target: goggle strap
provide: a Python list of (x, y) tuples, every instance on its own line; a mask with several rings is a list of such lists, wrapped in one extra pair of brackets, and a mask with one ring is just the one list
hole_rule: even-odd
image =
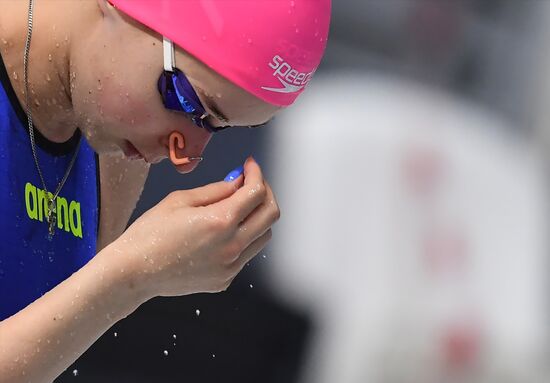
[(163, 36), (163, 42), (164, 64), (164, 70), (166, 71), (173, 72), (173, 68), (175, 67), (175, 60), (174, 47), (171, 40)]

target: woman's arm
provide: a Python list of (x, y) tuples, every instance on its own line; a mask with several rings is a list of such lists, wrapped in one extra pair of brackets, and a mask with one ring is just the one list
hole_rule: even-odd
[(99, 155), (101, 202), (100, 220), (97, 244), (98, 252), (121, 235), (124, 231), (140, 197), (149, 172), (150, 165), (142, 160), (130, 160), (120, 156)]
[(106, 264), (102, 261), (105, 257), (114, 258), (113, 249), (103, 249), (122, 234), (140, 195), (150, 167), (143, 161), (130, 161), (123, 158), (100, 156), (101, 194), (101, 219), (97, 246), (100, 251), (93, 260), (69, 278), (29, 306), (12, 317), (0, 322), (0, 382), (23, 381), (41, 381), (50, 382), (62, 372), (105, 332), (115, 323), (135, 310), (144, 300), (133, 286), (130, 274), (120, 273), (124, 266), (116, 266), (111, 260)]
[(271, 237), (271, 227), (279, 217), (279, 209), (269, 185), (264, 181), (260, 167), (250, 158), (245, 164), (244, 176), (232, 182), (218, 182), (196, 189), (172, 193), (133, 223), (118, 239), (103, 249), (87, 264), (69, 278), (16, 314), (0, 323), (0, 382), (51, 382), (71, 364), (112, 325), (132, 312), (142, 303), (155, 296), (185, 295), (200, 292), (216, 292), (225, 290), (243, 267), (264, 247)]
[(71, 364), (112, 325), (132, 312), (145, 300), (129, 274), (123, 271), (123, 265), (116, 262), (118, 258), (108, 246), (86, 265), (63, 282), (21, 311), (0, 323), (0, 382), (51, 382)]

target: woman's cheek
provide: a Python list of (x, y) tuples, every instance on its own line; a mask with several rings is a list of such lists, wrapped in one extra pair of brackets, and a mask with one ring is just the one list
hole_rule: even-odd
[(134, 94), (130, 92), (127, 88), (114, 85), (106, 85), (104, 89), (98, 96), (98, 109), (102, 109), (100, 113), (104, 115), (110, 120), (117, 122), (122, 125), (150, 125), (152, 113), (151, 101)]

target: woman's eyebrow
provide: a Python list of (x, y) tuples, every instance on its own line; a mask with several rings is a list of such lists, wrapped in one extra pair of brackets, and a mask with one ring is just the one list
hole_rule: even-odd
[[(211, 110), (213, 115), (220, 121), (228, 124), (229, 120), (220, 110), (220, 109), (215, 102), (214, 98), (208, 95), (201, 89), (199, 89), (204, 97), (205, 100), (204, 103), (206, 107)], [(263, 123), (249, 126), (251, 128), (258, 128), (264, 126), (270, 122), (274, 118), (272, 117), (267, 121)]]
[(207, 107), (211, 110), (213, 115), (219, 120), (225, 123), (229, 122), (229, 120), (219, 109), (219, 108), (212, 99), (207, 96), (206, 95), (205, 103)]
[(274, 117), (271, 117), (269, 120), (263, 123), (254, 125), (250, 125), (249, 128), (258, 128), (262, 127), (266, 125), (274, 119)]
[(200, 92), (204, 98), (204, 103), (207, 108), (211, 110), (213, 115), (219, 120), (225, 123), (229, 123), (229, 119), (221, 112), (219, 107), (216, 104), (213, 98), (210, 96), (203, 90), (197, 87), (197, 88)]

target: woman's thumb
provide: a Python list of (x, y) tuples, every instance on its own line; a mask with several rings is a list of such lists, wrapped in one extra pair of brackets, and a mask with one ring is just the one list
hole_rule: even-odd
[(230, 196), (244, 184), (244, 176), (240, 175), (230, 181), (222, 181), (213, 183), (200, 187), (194, 189), (188, 190), (189, 196), (189, 204), (192, 206), (205, 206), (216, 203)]

